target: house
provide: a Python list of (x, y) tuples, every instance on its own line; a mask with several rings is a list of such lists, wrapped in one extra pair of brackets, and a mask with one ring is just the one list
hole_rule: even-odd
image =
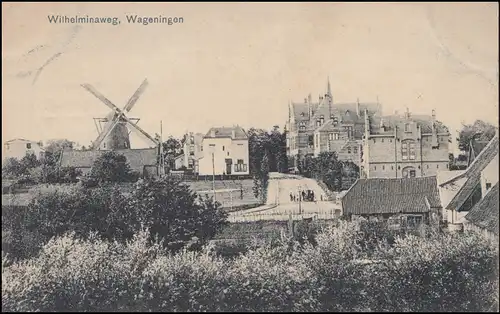
[(208, 131), (204, 137), (202, 146), (203, 156), (199, 161), (199, 175), (249, 175), (249, 141), (248, 136), (244, 129), (239, 126), (231, 127), (213, 127)]
[(34, 154), (38, 159), (42, 158), (45, 151), (43, 147), (42, 142), (37, 142), (24, 139), (13, 139), (4, 143), (4, 148), (3, 159), (12, 158), (21, 159), (25, 156), (29, 154)]
[(462, 221), (464, 227), (464, 231), (474, 231), (484, 235), (488, 239), (493, 241), (498, 244), (499, 240), (499, 185), (498, 181), (492, 188), (487, 191), (485, 196), (469, 211)]
[(203, 156), (203, 142), (204, 134), (190, 132), (185, 135), (184, 139), (183, 152), (183, 166), (188, 169), (192, 169), (194, 173), (199, 173), (199, 161)]
[(461, 222), (465, 216), (488, 192), (498, 181), (498, 168), (499, 140), (497, 134), (477, 156), (466, 170), (440, 184), (440, 190), (450, 193), (455, 193), (446, 206), (447, 218), (448, 226), (449, 230), (461, 230), (463, 226)]
[(434, 110), (431, 115), (413, 115), (407, 110), (403, 117), (397, 114), (383, 117), (365, 115), (365, 133), (363, 142), (361, 175), (367, 178), (391, 178), (436, 176), (437, 172), (449, 168), (449, 154), (450, 134), (446, 126), (437, 120)]
[(476, 141), (473, 137), (470, 142), (469, 149), (467, 156), (467, 166), (471, 166), (470, 165), (476, 157), (485, 148), (489, 142), (487, 141)]
[[(364, 127), (364, 115), (366, 110), (371, 115), (381, 114), (381, 105), (377, 103), (334, 103), (330, 83), (328, 80), (326, 95), (320, 95), (318, 102), (313, 102), (311, 95), (304, 99), (304, 103), (299, 103), (293, 102), (289, 103), (289, 111), (288, 120), (286, 123), (286, 140), (287, 156), (289, 160), (289, 167), (293, 170), (298, 170), (299, 162), (307, 155), (313, 155), (317, 156), (320, 152), (327, 151), (334, 151), (338, 153), (340, 159), (356, 161), (359, 153), (358, 142), (362, 139)], [(354, 153), (355, 147), (358, 152)]]
[[(442, 184), (459, 175), (463, 174), (466, 170), (441, 170), (436, 174), (437, 179), (438, 189), (440, 197), (442, 209), (442, 222), (448, 222), (448, 214), (446, 208), (449, 203), (453, 198), (456, 194), (461, 186), (457, 184), (443, 185)], [(459, 183), (465, 182), (465, 178), (464, 181)]]
[(359, 216), (375, 220), (389, 221), (391, 225), (404, 225), (410, 227), (415, 227), (422, 223), (433, 221), (439, 222), (441, 207), (437, 185), (436, 176), (429, 177), (407, 178), (370, 178), (358, 179), (354, 185), (349, 189), (342, 199), (342, 215), (349, 217)]
[[(141, 176), (153, 176), (158, 174), (158, 159), (159, 153), (157, 148), (148, 148), (146, 149), (127, 149), (115, 150), (116, 153), (124, 155), (131, 169), (131, 170), (139, 172)], [(88, 151), (70, 150), (64, 150), (61, 156), (60, 163), (61, 167), (72, 167), (80, 170), (84, 174), (89, 172), (95, 160), (101, 155), (108, 151), (104, 150), (92, 150)]]

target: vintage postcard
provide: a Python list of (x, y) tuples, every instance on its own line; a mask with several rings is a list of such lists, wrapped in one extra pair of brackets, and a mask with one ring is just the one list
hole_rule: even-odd
[(287, 3), (237, 2), (90, 3), (82, 2), (2, 2), (2, 309), (13, 311), (498, 311), (499, 172), (498, 105), (498, 2), (406, 3), (291, 2)]

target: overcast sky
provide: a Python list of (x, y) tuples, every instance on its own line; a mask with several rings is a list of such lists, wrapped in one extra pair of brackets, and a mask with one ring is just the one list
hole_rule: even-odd
[[(438, 117), (453, 130), (459, 129), (461, 121), (470, 122), (481, 118), (498, 125), (498, 5), (494, 3), (399, 4), (287, 3), (201, 3), (115, 4), (77, 3), (55, 4), (2, 3), (2, 141), (20, 137), (35, 140), (67, 138), (86, 145), (98, 135), (92, 118), (107, 115), (109, 109), (81, 87), (82, 82), (91, 84), (121, 108), (146, 76), (150, 84), (128, 116), (141, 118), (139, 125), (151, 134), (158, 133), (162, 119), (164, 134), (179, 136), (187, 130), (206, 133), (210, 126), (242, 125), (269, 128), (276, 124), (283, 126), (287, 117), (289, 100), (301, 101), (310, 92), (315, 100), (326, 91), (326, 80), (329, 75), (335, 102), (374, 101), (378, 98), (386, 114), (408, 109), (417, 114), (428, 114), (435, 108)], [(51, 14), (74, 16), (120, 17), (121, 25), (86, 24), (79, 27), (71, 24), (50, 24), (47, 17)], [(143, 25), (126, 23), (127, 15), (183, 17), (185, 23), (174, 25)], [(143, 147), (143, 143), (132, 138), (132, 146)], [(35, 81), (35, 73), (43, 68)]]

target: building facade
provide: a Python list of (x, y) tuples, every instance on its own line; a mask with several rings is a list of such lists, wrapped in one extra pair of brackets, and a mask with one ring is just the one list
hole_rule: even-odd
[(239, 126), (233, 127), (212, 127), (203, 138), (201, 153), (202, 152), (203, 156), (199, 161), (199, 175), (249, 175), (249, 145), (247, 133)]
[(446, 204), (446, 217), (443, 219), (447, 221), (449, 230), (458, 230), (462, 229), (462, 223), (463, 219), (467, 214), (491, 189), (498, 181), (498, 168), (499, 140), (497, 134), (473, 161), (465, 171), (461, 172), (457, 172), (457, 175), (439, 184), (440, 192), (442, 194), (446, 193), (453, 194), (450, 201)]
[(4, 150), (3, 159), (12, 158), (21, 159), (25, 156), (31, 154), (35, 155), (38, 159), (42, 158), (45, 151), (43, 147), (41, 142), (37, 142), (24, 139), (14, 139), (4, 143)]
[(435, 176), (439, 170), (447, 170), (449, 165), (449, 146), (451, 141), (448, 129), (440, 122), (436, 120), (435, 112), (433, 111), (431, 116), (422, 115), (414, 116), (407, 110), (404, 116), (394, 115), (381, 117), (365, 115), (365, 126), (361, 162), (361, 175), (366, 178), (395, 178)]
[(317, 156), (324, 151), (336, 152), (341, 160), (360, 162), (360, 144), (364, 134), (365, 112), (369, 115), (380, 115), (382, 106), (377, 103), (334, 103), (329, 80), (326, 94), (319, 96), (317, 102), (313, 102), (311, 95), (304, 99), (303, 103), (290, 102), (289, 107), (289, 113), (286, 125), (286, 143), (289, 166), (290, 170), (297, 171), (301, 161), (306, 155)]
[(437, 187), (436, 177), (422, 177), (413, 179), (405, 178), (381, 178), (359, 179), (346, 193), (342, 199), (342, 215), (349, 217), (359, 216), (370, 219), (381, 221), (386, 221), (391, 225), (398, 227), (406, 226), (409, 227), (416, 227), (423, 223), (430, 223), (439, 222), (439, 218), (441, 211), (441, 204)]
[(182, 159), (182, 166), (186, 167), (186, 168), (191, 170), (195, 173), (199, 173), (199, 161), (203, 156), (203, 142), (204, 134), (190, 132), (185, 135), (184, 140), (183, 151), (184, 153)]

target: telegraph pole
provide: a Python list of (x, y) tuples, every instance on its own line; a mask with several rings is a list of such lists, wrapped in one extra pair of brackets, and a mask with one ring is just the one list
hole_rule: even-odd
[(214, 200), (216, 200), (216, 196), (215, 183), (215, 167), (214, 156), (214, 152), (212, 152), (212, 158), (213, 174), (213, 186)]
[(164, 162), (163, 149), (162, 132), (162, 121), (160, 121), (160, 167), (159, 176), (162, 177), (163, 177), (164, 171)]

